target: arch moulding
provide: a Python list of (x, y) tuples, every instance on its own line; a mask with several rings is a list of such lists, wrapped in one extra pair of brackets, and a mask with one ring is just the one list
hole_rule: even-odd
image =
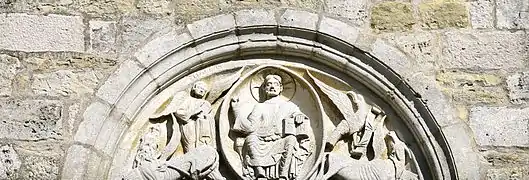
[[(308, 94), (320, 108), (323, 114), (327, 105), (333, 103), (332, 93), (327, 92), (319, 80), (341, 84), (348, 90), (354, 91), (366, 97), (368, 103), (376, 104), (388, 117), (387, 131), (395, 131), (416, 157), (416, 167), (406, 167), (426, 179), (460, 179), (457, 169), (461, 165), (456, 162), (461, 153), (454, 157), (453, 149), (470, 148), (447, 140), (438, 121), (445, 121), (433, 115), (416, 91), (396, 72), (375, 57), (369, 48), (371, 44), (360, 39), (369, 39), (369, 35), (346, 23), (325, 16), (308, 12), (287, 9), (282, 11), (246, 10), (200, 20), (183, 27), (176, 27), (159, 32), (134, 54), (135, 59), (125, 61), (104, 83), (96, 93), (96, 97), (83, 114), (83, 119), (74, 138), (74, 143), (69, 147), (62, 174), (63, 179), (120, 179), (127, 168), (132, 168), (132, 162), (140, 144), (140, 140), (148, 130), (151, 115), (167, 108), (176, 91), (188, 91), (192, 83), (205, 79), (211, 85), (212, 81), (219, 82), (215, 77), (230, 78), (237, 74), (239, 79), (228, 83), (232, 88), (217, 90), (218, 99), (214, 99), (213, 108), (217, 108), (214, 126), (216, 145), (221, 165), (220, 173), (228, 178), (245, 177), (239, 168), (243, 162), (233, 158), (232, 141), (227, 138), (232, 124), (218, 120), (228, 118), (230, 108), (227, 104), (235, 95), (246, 82), (243, 77), (253, 78), (252, 69), (267, 67), (272, 70), (281, 71), (293, 80), (297, 89), (306, 89)], [(303, 112), (311, 119), (312, 128), (318, 126), (311, 136), (314, 148), (309, 165), (304, 165), (297, 179), (317, 179), (318, 164), (326, 158), (325, 142), (340, 121), (328, 114), (319, 121), (313, 120), (321, 116)], [(305, 101), (293, 94), (291, 100), (303, 110)], [(376, 144), (376, 130), (371, 144)], [(384, 152), (391, 151), (384, 146)], [(169, 141), (169, 137), (159, 141)], [(385, 154), (383, 158), (390, 162)], [(160, 132), (167, 133), (168, 129)]]

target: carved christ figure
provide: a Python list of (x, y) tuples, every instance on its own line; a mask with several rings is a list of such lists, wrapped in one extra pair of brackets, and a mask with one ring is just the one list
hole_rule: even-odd
[[(297, 127), (309, 119), (300, 110), (298, 106), (293, 103), (280, 98), (279, 96), (283, 90), (282, 79), (279, 75), (266, 75), (263, 86), (266, 100), (264, 102), (256, 104), (248, 117), (240, 117), (240, 104), (238, 98), (233, 98), (231, 103), (234, 113), (239, 120), (244, 119), (239, 122), (247, 122), (241, 124), (242, 128), (248, 135), (245, 140), (244, 146), (246, 153), (242, 155), (244, 163), (253, 169), (253, 176), (257, 179), (290, 179), (295, 178), (295, 172), (294, 153), (297, 142), (296, 136), (302, 134), (302, 132), (296, 132)], [(273, 174), (276, 170), (279, 174)]]

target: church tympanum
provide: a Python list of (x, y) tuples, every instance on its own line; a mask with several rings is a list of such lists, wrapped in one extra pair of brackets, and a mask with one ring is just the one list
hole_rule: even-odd
[(429, 170), (420, 166), (424, 156), (416, 156), (420, 151), (417, 147), (416, 141), (393, 110), (379, 98), (352, 78), (339, 78), (341, 74), (325, 72), (303, 64), (273, 60), (247, 60), (236, 62), (227, 62), (215, 65), (193, 73), (181, 79), (154, 98), (149, 104), (159, 108), (148, 111), (149, 115), (133, 152), (129, 155), (131, 162), (122, 175), (123, 179), (228, 179), (232, 178), (253, 180), (258, 179), (288, 180), (309, 179), (314, 180), (327, 179), (424, 179), (422, 172)]

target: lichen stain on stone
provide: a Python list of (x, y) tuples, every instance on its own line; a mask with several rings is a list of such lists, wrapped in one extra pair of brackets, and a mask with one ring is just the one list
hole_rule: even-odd
[(469, 14), (467, 9), (464, 3), (456, 1), (438, 1), (423, 3), (419, 5), (419, 13), (421, 21), (421, 26), (426, 29), (439, 29), (453, 27), (460, 28), (464, 28), (469, 26)]
[(171, 102), (173, 98), (173, 96), (170, 97), (161, 104), (156, 110), (154, 114), (158, 114), (164, 111)]
[[(507, 102), (507, 93), (501, 85), (505, 82), (501, 76), (492, 74), (476, 73), (472, 73), (456, 71), (444, 71), (444, 70), (436, 73), (436, 79), (437, 83), (442, 86), (442, 92), (451, 97), (455, 102), (466, 104), (502, 104)], [(466, 120), (467, 116), (464, 111), (459, 113), (460, 119)]]
[(411, 30), (413, 25), (415, 24), (415, 20), (413, 16), (412, 7), (410, 3), (396, 2), (383, 2), (376, 5), (372, 8), (371, 15), (371, 27), (377, 31), (407, 31)]
[(436, 74), (436, 80), (441, 83), (445, 85), (454, 86), (462, 86), (466, 85), (470, 86), (474, 86), (474, 85), (487, 87), (492, 86), (496, 86), (500, 85), (504, 81), (502, 77), (496, 75), (490, 74), (467, 73), (463, 72), (453, 71), (441, 71)]

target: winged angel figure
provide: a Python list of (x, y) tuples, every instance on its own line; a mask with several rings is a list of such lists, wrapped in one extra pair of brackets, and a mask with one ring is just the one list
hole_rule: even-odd
[[(335, 128), (327, 138), (325, 147), (326, 153), (320, 164), (321, 170), (312, 175), (310, 179), (331, 179), (335, 178), (340, 179), (361, 180), (423, 179), (419, 169), (416, 174), (406, 169), (407, 165), (411, 163), (418, 170), (418, 165), (412, 152), (397, 136), (395, 132), (387, 130), (385, 123), (386, 117), (385, 112), (375, 105), (369, 105), (365, 100), (363, 96), (352, 91), (342, 91), (334, 88), (319, 80), (307, 70), (309, 76), (324, 95), (328, 97), (344, 118)], [(350, 140), (351, 147), (349, 152), (351, 156), (345, 156), (338, 153), (332, 152), (336, 143), (342, 139)], [(368, 157), (367, 149), (371, 149), (375, 152)]]
[[(201, 179), (224, 180), (218, 169), (219, 161), (219, 157), (216, 150), (215, 133), (215, 121), (212, 114), (213, 106), (218, 106), (224, 94), (240, 77), (244, 67), (235, 73), (225, 76), (218, 75), (205, 78), (210, 82), (215, 82), (215, 86), (210, 89), (206, 81), (198, 81), (193, 84), (187, 94), (186, 91), (178, 92), (165, 103), (166, 105), (156, 111), (150, 120), (157, 122), (166, 122), (171, 129), (168, 130), (170, 139), (161, 152), (156, 152), (157, 148), (157, 141), (160, 131), (157, 126), (152, 126), (140, 141), (138, 152), (134, 161), (133, 170), (123, 179), (146, 179), (150, 180), (167, 179)], [(174, 155), (180, 145), (185, 153), (182, 155)]]

